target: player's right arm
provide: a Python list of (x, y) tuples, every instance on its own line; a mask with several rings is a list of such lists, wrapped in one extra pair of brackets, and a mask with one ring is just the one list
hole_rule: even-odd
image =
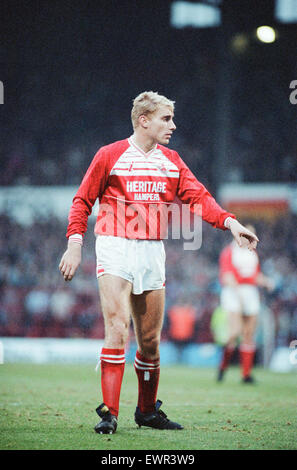
[(108, 177), (107, 167), (108, 153), (103, 146), (95, 155), (89, 167), (73, 200), (68, 219), (69, 221), (66, 237), (68, 238), (76, 234), (80, 234), (83, 238), (87, 230), (88, 218), (91, 214), (93, 206), (97, 198), (100, 200), (105, 189)]
[(220, 279), (221, 285), (227, 287), (236, 287), (238, 284), (234, 271), (234, 269), (232, 263), (232, 257), (231, 246), (229, 245), (225, 247), (221, 253), (219, 261), (219, 265)]
[(69, 240), (68, 242), (68, 246), (66, 251), (63, 255), (59, 265), (59, 268), (63, 276), (65, 281), (71, 281), (81, 261), (81, 255), (82, 245), (73, 241)]
[(104, 148), (98, 151), (94, 157), (73, 200), (69, 215), (69, 222), (67, 230), (68, 245), (67, 249), (63, 255), (59, 265), (59, 269), (65, 281), (71, 281), (77, 269), (81, 262), (82, 254), (82, 241), (87, 229), (88, 218), (92, 211), (92, 208), (97, 198), (100, 198), (105, 189), (107, 178), (106, 163), (108, 156)]
[(233, 273), (231, 272), (225, 272), (221, 277), (221, 282), (223, 286), (230, 287), (236, 287), (238, 284), (236, 279)]

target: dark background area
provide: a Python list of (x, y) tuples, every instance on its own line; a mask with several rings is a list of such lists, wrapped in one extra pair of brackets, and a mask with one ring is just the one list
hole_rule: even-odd
[[(178, 129), (171, 144), (181, 155), (195, 173), (214, 193), (221, 182), (232, 181), (296, 181), (296, 107), (289, 102), (289, 83), (297, 77), (297, 24), (286, 25), (277, 23), (274, 17), (274, 0), (260, 1), (225, 0), (221, 4), (223, 23), (219, 28), (173, 28), (170, 24), (171, 1), (63, 1), (10, 1), (1, 2), (1, 80), (4, 84), (5, 102), (0, 108), (1, 130), (0, 156), (2, 185), (19, 184), (78, 184), (95, 152), (101, 145), (129, 136), (132, 132), (130, 113), (133, 97), (145, 90), (157, 91), (176, 101), (176, 122)], [(263, 23), (277, 27), (278, 39), (272, 44), (261, 43), (255, 39), (255, 28)], [(243, 47), (235, 47), (238, 34), (243, 35), (247, 44)]]

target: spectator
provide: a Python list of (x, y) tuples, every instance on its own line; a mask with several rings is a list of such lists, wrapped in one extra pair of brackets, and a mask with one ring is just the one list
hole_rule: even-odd
[(182, 357), (182, 353), (185, 346), (191, 342), (195, 341), (195, 337), (197, 329), (198, 324), (197, 319), (197, 313), (195, 307), (190, 303), (182, 296), (177, 303), (170, 308), (167, 314), (168, 326), (167, 325), (168, 335), (168, 339), (174, 343), (177, 348), (178, 354), (178, 360), (181, 361)]

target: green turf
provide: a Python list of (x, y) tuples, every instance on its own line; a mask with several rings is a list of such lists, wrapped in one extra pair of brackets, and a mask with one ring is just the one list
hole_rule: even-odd
[(118, 431), (113, 435), (98, 435), (92, 430), (98, 420), (94, 408), (101, 402), (99, 389), (100, 377), (91, 365), (53, 365), (5, 364), (0, 366), (0, 449), (55, 449), (132, 450), (141, 449), (145, 450), (254, 449), (296, 449), (296, 389), (297, 381), (295, 373), (281, 374), (259, 369), (254, 370), (258, 381), (257, 385), (241, 385), (239, 378), (239, 370), (235, 367), (228, 372), (225, 382), (216, 384), (214, 370), (193, 368), (179, 366), (171, 367), (162, 367), (158, 397), (164, 402), (163, 408), (170, 418), (183, 424), (185, 429), (181, 431), (161, 431), (144, 428), (138, 429), (133, 419), (137, 396), (137, 380), (132, 365), (126, 365), (121, 397)]

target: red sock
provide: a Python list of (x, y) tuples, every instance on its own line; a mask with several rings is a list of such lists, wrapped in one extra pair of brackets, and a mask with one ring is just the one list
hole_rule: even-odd
[(255, 353), (256, 349), (254, 345), (242, 344), (240, 347), (240, 358), (242, 374), (243, 377), (246, 377), (250, 375), (253, 364), (254, 358)]
[(118, 416), (119, 408), (119, 403), (121, 387), (125, 365), (125, 356), (124, 349), (116, 349), (102, 348), (100, 360), (101, 360), (101, 387), (102, 391), (103, 401), (108, 407), (111, 413)]
[(135, 369), (138, 379), (138, 407), (142, 413), (149, 413), (155, 411), (155, 406), (158, 388), (160, 371), (160, 367), (159, 358), (154, 360), (148, 359), (143, 356), (137, 351), (136, 353), (134, 365)]
[(232, 347), (228, 346), (225, 346), (222, 357), (220, 365), (220, 370), (226, 370), (230, 362), (232, 356), (235, 349), (232, 345)]

